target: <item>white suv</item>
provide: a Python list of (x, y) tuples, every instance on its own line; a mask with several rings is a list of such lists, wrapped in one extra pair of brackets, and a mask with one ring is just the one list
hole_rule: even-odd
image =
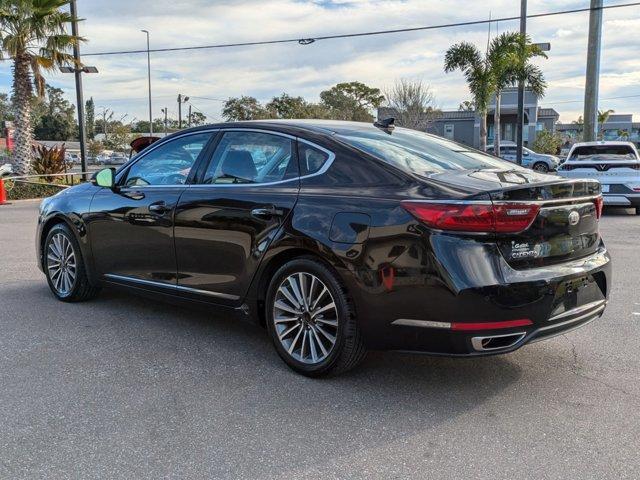
[(640, 156), (634, 144), (630, 142), (616, 141), (600, 141), (596, 142), (575, 143), (569, 153), (566, 161), (558, 169), (558, 175), (568, 178), (593, 178), (599, 180), (602, 185), (602, 189), (605, 205), (631, 207), (636, 209), (636, 214), (640, 214)]

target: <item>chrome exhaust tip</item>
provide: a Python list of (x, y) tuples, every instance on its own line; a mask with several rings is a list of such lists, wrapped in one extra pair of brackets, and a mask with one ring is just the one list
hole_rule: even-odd
[(488, 351), (506, 349), (515, 345), (519, 342), (526, 336), (526, 332), (516, 332), (518, 333), (513, 333), (501, 335), (486, 336), (478, 337), (473, 337), (471, 341), (473, 348), (477, 351)]

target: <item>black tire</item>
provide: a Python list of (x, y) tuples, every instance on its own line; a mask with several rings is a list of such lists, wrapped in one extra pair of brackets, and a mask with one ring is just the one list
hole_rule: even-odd
[[(318, 377), (334, 375), (344, 372), (356, 366), (366, 355), (363, 340), (356, 319), (354, 307), (345, 288), (335, 273), (320, 262), (310, 257), (301, 257), (288, 262), (278, 269), (272, 277), (267, 293), (265, 317), (268, 330), (277, 352), (287, 365), (295, 371), (303, 375), (311, 377)], [(336, 308), (337, 327), (331, 332), (335, 332), (335, 342), (324, 359), (315, 363), (302, 362), (289, 353), (279, 338), (278, 329), (275, 324), (274, 305), (279, 294), (279, 289), (292, 274), (300, 274), (314, 276), (324, 284), (331, 296)], [(314, 331), (314, 325), (305, 327)], [(309, 350), (312, 340), (308, 339)], [(305, 347), (300, 348), (303, 356)], [(302, 320), (300, 320), (300, 328), (302, 329)], [(308, 298), (312, 298), (311, 291)], [(306, 333), (302, 341), (303, 346)]]
[[(74, 234), (66, 224), (55, 224), (48, 233), (43, 246), (43, 265), (48, 284), (53, 294), (58, 300), (66, 302), (79, 302), (91, 299), (97, 295), (100, 289), (91, 285), (88, 278), (84, 261), (79, 244)], [(59, 289), (53, 280), (50, 266), (54, 265), (49, 256), (50, 250), (50, 246), (54, 240), (54, 236), (58, 240), (60, 235), (67, 239), (75, 257), (75, 276), (69, 288)]]
[(636, 207), (635, 209), (635, 213), (636, 215), (640, 215), (640, 207)]
[(542, 162), (538, 162), (533, 165), (532, 169), (537, 172), (542, 173), (548, 173), (549, 169), (548, 165)]

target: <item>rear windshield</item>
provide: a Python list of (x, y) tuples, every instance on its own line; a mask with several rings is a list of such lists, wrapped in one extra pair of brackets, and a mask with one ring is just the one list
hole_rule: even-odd
[(335, 136), (350, 145), (374, 156), (394, 166), (422, 176), (426, 176), (452, 170), (483, 170), (490, 169), (511, 170), (519, 168), (513, 164), (453, 142), (428, 134), (412, 130), (400, 128), (396, 128), (389, 134), (381, 130), (363, 130), (343, 131)]
[(579, 146), (574, 149), (569, 160), (601, 161), (599, 160), (633, 160), (637, 159), (634, 151), (629, 145), (596, 145), (592, 146)]

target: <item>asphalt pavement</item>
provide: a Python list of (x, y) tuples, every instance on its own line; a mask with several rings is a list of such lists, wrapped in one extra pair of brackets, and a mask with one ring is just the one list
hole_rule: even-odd
[(34, 241), (37, 202), (26, 201), (0, 207), (0, 478), (106, 478), (335, 479), (639, 479), (640, 470), (640, 218), (622, 210), (607, 211), (600, 227), (614, 259), (614, 279), (611, 301), (602, 319), (571, 333), (525, 347), (511, 354), (477, 359), (452, 359), (393, 353), (371, 353), (356, 370), (329, 380), (311, 380), (292, 373), (280, 360), (262, 329), (208, 312), (179, 307), (105, 289), (97, 299), (78, 305), (55, 301), (35, 264)]

